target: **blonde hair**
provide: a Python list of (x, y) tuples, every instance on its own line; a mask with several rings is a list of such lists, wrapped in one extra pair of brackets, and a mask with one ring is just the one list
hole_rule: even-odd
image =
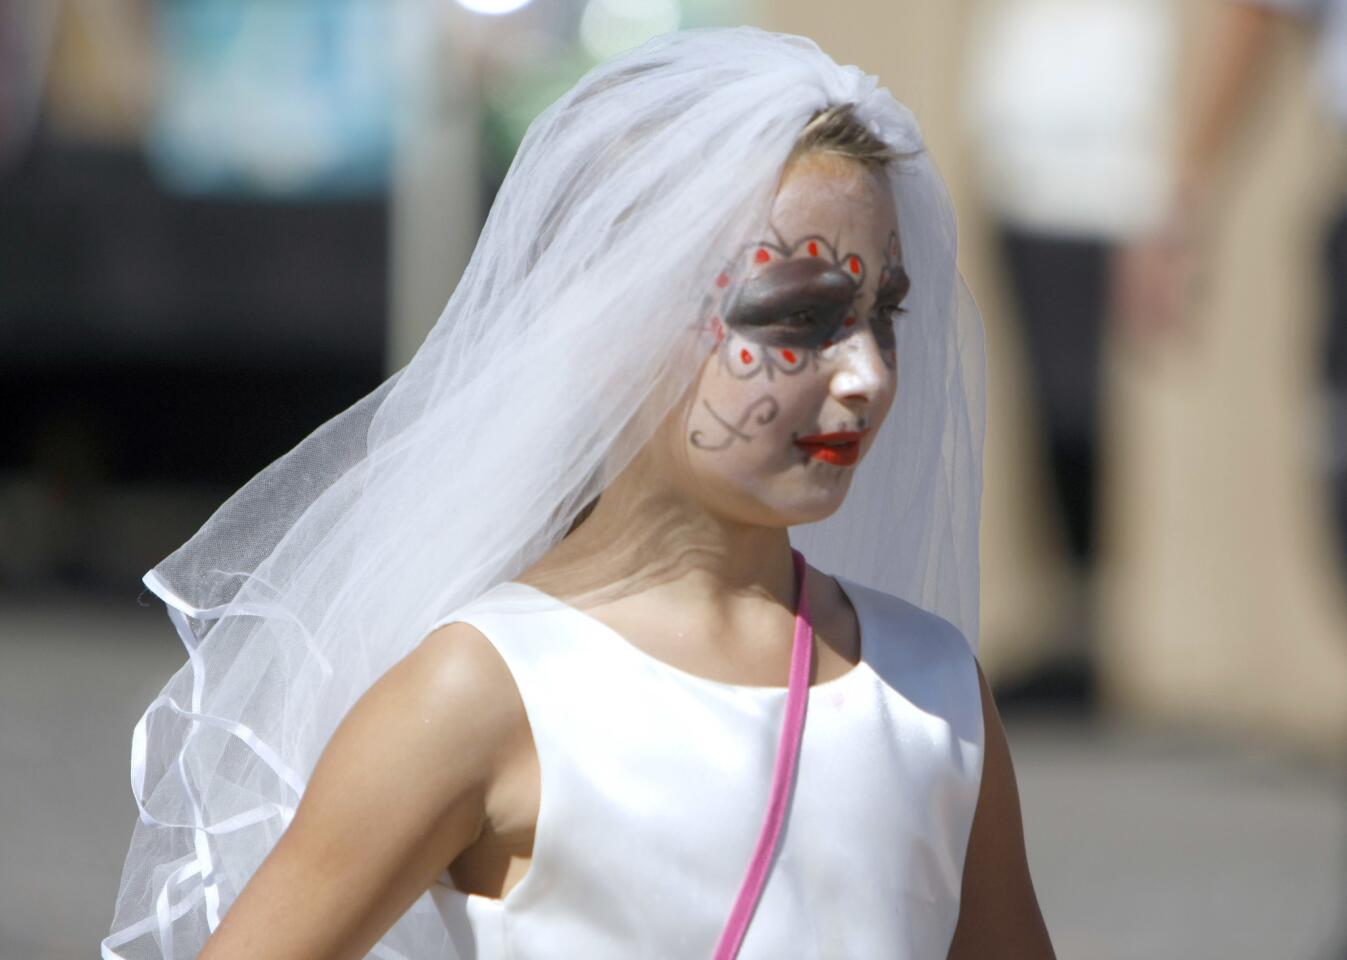
[(901, 156), (895, 150), (872, 132), (855, 116), (853, 103), (839, 103), (817, 111), (801, 131), (787, 159), (787, 165), (805, 154), (826, 153), (849, 158), (871, 168), (883, 168)]

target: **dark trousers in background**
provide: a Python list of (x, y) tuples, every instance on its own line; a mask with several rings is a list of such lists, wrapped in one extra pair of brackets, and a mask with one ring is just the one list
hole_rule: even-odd
[(1111, 246), (1102, 240), (1055, 237), (1021, 231), (1008, 226), (1001, 229), (1000, 242), (1027, 350), (1033, 405), (1066, 546), (1076, 570), (1085, 575), (1061, 612), (1051, 640), (1052, 653), (1033, 675), (1014, 688), (1000, 690), (997, 700), (1010, 704), (1018, 700), (1094, 709), (1097, 699), (1093, 598), (1088, 579), (1095, 558), (1097, 465), (1100, 446), (1099, 407), (1102, 332), (1106, 307)]
[(1347, 577), (1347, 201), (1340, 206), (1328, 230), (1324, 265), (1328, 288), (1328, 312), (1326, 328), (1322, 332), (1325, 397), (1328, 405), (1327, 430), (1327, 461), (1329, 465), (1329, 480), (1337, 524), (1343, 574)]
[[(1072, 559), (1084, 569), (1095, 559), (1097, 464), (1100, 445), (1099, 408), (1102, 333), (1108, 307), (1111, 243), (1100, 239), (1055, 237), (1003, 226), (999, 235), (1028, 355), (1034, 403), (1045, 445), (1055, 501), (1059, 508)], [(1328, 312), (1317, 339), (1322, 360), (1318, 368), (1328, 409), (1325, 457), (1327, 493), (1331, 500), (1343, 575), (1347, 578), (1347, 205), (1345, 201), (1328, 227), (1324, 266), (1328, 290)]]
[(1003, 226), (1000, 241), (1027, 350), (1034, 405), (1047, 454), (1054, 499), (1059, 506), (1068, 548), (1075, 563), (1085, 569), (1093, 561), (1095, 548), (1096, 470), (1100, 440), (1099, 406), (1102, 333), (1109, 291), (1108, 282), (1111, 245), (1103, 240), (1046, 236)]

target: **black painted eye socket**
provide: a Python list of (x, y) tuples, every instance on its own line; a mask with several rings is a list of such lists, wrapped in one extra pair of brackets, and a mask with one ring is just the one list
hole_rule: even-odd
[(820, 318), (811, 310), (798, 310), (783, 315), (778, 321), (781, 325), (788, 326), (808, 326), (820, 322)]
[(735, 311), (729, 319), (732, 326), (760, 331), (776, 330), (797, 332), (827, 328), (831, 329), (839, 324), (846, 313), (847, 305), (825, 304), (794, 305), (772, 310), (758, 309), (746, 309)]
[(896, 348), (897, 338), (896, 324), (899, 316), (908, 313), (907, 309), (897, 304), (888, 304), (877, 307), (872, 313), (872, 325), (878, 346), (883, 350), (892, 350)]
[(834, 305), (815, 305), (769, 312), (745, 311), (733, 317), (733, 327), (751, 339), (770, 347), (819, 348), (835, 335), (841, 324), (845, 310)]

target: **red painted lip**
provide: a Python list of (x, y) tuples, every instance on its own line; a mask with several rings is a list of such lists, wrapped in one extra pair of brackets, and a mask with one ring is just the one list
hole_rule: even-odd
[(856, 432), (849, 431), (807, 436), (797, 438), (795, 442), (808, 444), (831, 443), (850, 443), (859, 441), (864, 435), (866, 431)]
[(863, 432), (840, 432), (810, 436), (796, 439), (795, 444), (807, 453), (812, 458), (836, 465), (845, 466), (854, 465), (860, 458), (860, 439), (864, 436)]

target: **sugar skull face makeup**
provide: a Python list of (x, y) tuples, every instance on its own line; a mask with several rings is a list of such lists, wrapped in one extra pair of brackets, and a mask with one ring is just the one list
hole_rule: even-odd
[[(797, 160), (784, 176), (771, 212), (770, 235), (740, 251), (709, 283), (702, 314), (716, 342), (684, 409), (683, 432), (676, 455), (687, 490), (705, 503), (744, 522), (783, 525), (820, 520), (840, 507), (854, 470), (871, 444), (896, 394), (895, 324), (903, 322), (901, 305), (910, 284), (903, 266), (895, 207), (884, 173), (836, 156), (812, 153)], [(732, 303), (727, 293), (737, 276), (743, 281)]]

